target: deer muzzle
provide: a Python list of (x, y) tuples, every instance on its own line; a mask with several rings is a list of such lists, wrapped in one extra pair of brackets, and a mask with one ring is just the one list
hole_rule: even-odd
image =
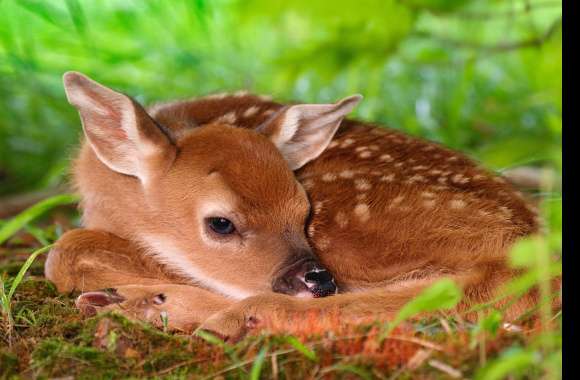
[(337, 293), (337, 287), (331, 274), (323, 267), (313, 259), (308, 258), (300, 260), (292, 264), (283, 270), (281, 275), (273, 281), (272, 288), (274, 292), (286, 294), (299, 297), (312, 297), (316, 298), (329, 296)]

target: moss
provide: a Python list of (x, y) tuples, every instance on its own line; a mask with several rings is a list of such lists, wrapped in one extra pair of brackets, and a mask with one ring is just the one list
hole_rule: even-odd
[(6, 379), (10, 378), (18, 373), (18, 366), (19, 362), (17, 356), (14, 354), (1, 349), (0, 352), (0, 379)]

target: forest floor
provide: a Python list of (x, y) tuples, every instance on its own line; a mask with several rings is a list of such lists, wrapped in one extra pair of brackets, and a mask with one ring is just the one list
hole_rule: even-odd
[(555, 379), (561, 377), (561, 334), (558, 330), (561, 312), (550, 320), (555, 326), (547, 328), (529, 316), (523, 316), (522, 321), (514, 324), (503, 324), (501, 314), (491, 311), (477, 324), (468, 323), (458, 314), (439, 312), (428, 318), (404, 322), (387, 334), (385, 323), (378, 320), (346, 325), (338, 318), (318, 318), (312, 314), (298, 320), (292, 336), (280, 331), (254, 332), (236, 344), (228, 344), (208, 334), (194, 336), (161, 331), (146, 324), (133, 322), (113, 312), (85, 319), (74, 306), (75, 295), (58, 294), (53, 285), (42, 276), (46, 252), (40, 253), (20, 280), (18, 275), (31, 252), (53, 241), (64, 231), (75, 226), (72, 209), (59, 208), (38, 224), (15, 235), (0, 247), (0, 272), (3, 289), (8, 289), (19, 280), (13, 295), (1, 294), (4, 298), (3, 314), (0, 326), (0, 378), (64, 378), (68, 379), (135, 378), (254, 379), (330, 379), (335, 378), (358, 379), (461, 379), (541, 378)]

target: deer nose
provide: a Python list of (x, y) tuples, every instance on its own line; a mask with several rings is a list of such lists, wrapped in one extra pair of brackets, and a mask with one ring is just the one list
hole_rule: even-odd
[(337, 293), (337, 287), (331, 274), (324, 268), (314, 260), (309, 259), (296, 262), (283, 272), (283, 274), (274, 281), (272, 288), (274, 292), (282, 293), (299, 297), (315, 297), (315, 298), (328, 296)]

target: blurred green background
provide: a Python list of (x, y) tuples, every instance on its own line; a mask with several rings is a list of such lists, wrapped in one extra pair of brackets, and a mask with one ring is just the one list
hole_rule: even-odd
[(77, 112), (66, 102), (60, 78), (66, 70), (79, 70), (101, 82), (130, 94), (144, 103), (243, 88), (272, 95), (277, 99), (313, 102), (332, 101), (355, 92), (366, 96), (354, 116), (432, 139), (467, 152), (497, 171), (520, 165), (548, 166), (561, 173), (561, 1), (541, 0), (336, 0), (332, 1), (298, 0), (289, 2), (266, 0), (107, 0), (0, 0), (0, 195), (36, 190), (60, 184), (66, 177), (68, 162), (81, 131)]

